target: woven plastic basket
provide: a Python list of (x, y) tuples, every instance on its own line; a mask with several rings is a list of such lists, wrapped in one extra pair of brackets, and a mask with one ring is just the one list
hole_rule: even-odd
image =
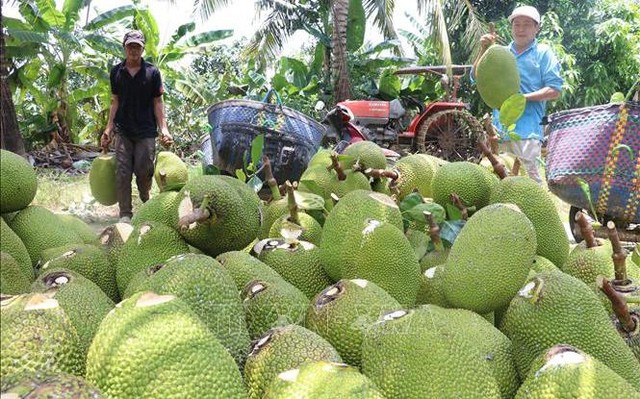
[(589, 201), (582, 188), (581, 181), (588, 184), (591, 200), (597, 213), (627, 222), (640, 223), (640, 102), (628, 102), (620, 104), (609, 104), (570, 110), (550, 115), (550, 120), (546, 164), (546, 178), (550, 190), (559, 197), (574, 206), (590, 210)]

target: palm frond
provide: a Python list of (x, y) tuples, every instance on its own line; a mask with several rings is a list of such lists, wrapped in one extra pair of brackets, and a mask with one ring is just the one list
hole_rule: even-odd
[[(206, 21), (212, 16), (214, 12), (223, 7), (225, 7), (231, 3), (231, 0), (194, 0), (193, 5), (193, 14), (198, 16), (202, 21)], [(170, 0), (172, 4), (177, 0)]]

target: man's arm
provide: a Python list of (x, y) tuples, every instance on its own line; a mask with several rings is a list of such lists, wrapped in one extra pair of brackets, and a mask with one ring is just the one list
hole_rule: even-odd
[(560, 91), (550, 87), (544, 87), (534, 92), (523, 94), (527, 101), (537, 101), (537, 102), (550, 100), (554, 100), (560, 97), (561, 92)]
[(153, 101), (154, 111), (155, 116), (157, 125), (160, 129), (160, 141), (162, 145), (166, 147), (172, 144), (173, 140), (170, 134), (166, 121), (164, 110), (164, 106), (161, 94), (160, 96), (154, 97)]
[(101, 146), (104, 147), (108, 146), (113, 136), (115, 115), (117, 111), (119, 104), (119, 99), (118, 95), (112, 94), (111, 100), (111, 104), (108, 119), (107, 125), (101, 137)]

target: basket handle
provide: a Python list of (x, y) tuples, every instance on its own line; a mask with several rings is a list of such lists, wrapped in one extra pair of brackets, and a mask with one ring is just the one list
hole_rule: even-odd
[(282, 109), (282, 101), (280, 96), (276, 90), (272, 88), (270, 88), (262, 100), (262, 102), (269, 103), (271, 103), (271, 97), (275, 95), (276, 100), (275, 104), (281, 107)]

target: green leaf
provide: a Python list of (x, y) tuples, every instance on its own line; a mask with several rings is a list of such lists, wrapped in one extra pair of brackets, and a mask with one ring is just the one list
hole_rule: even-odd
[(300, 179), (299, 184), (300, 189), (303, 189), (308, 191), (319, 196), (322, 196), (324, 191), (318, 184), (316, 181), (312, 180), (301, 180)]
[(253, 175), (246, 184), (251, 188), (257, 193), (261, 190), (263, 186), (263, 182), (258, 176), (254, 175)]
[(84, 6), (85, 0), (65, 0), (62, 8), (62, 12), (65, 17), (65, 30), (69, 31), (74, 27), (76, 23), (80, 16), (79, 13), (80, 9)]
[(44, 32), (39, 32), (30, 30), (16, 29), (7, 29), (5, 39), (7, 45), (21, 45), (24, 43), (36, 43), (41, 44), (49, 42), (49, 34)]
[(366, 26), (366, 16), (362, 0), (350, 0), (348, 12), (347, 31), (347, 50), (350, 52), (354, 52), (361, 48), (364, 41)]
[(61, 64), (55, 64), (49, 72), (48, 80), (47, 84), (47, 88), (50, 88), (59, 86), (66, 72), (66, 67)]
[(593, 215), (597, 215), (592, 199), (589, 183), (584, 179), (580, 177), (577, 177), (576, 180), (585, 196), (589, 204), (590, 209)]
[(448, 220), (442, 223), (440, 227), (440, 238), (445, 241), (452, 245), (467, 221), (460, 219), (457, 220)]
[(446, 217), (445, 209), (436, 203), (421, 203), (402, 213), (404, 218), (409, 221), (412, 221), (416, 224), (417, 228), (423, 231), (427, 228), (427, 223), (424, 212), (430, 212), (434, 217), (435, 222), (438, 224), (443, 223)]
[(302, 192), (297, 190), (293, 192), (296, 203), (300, 209), (307, 210), (320, 210), (324, 209), (325, 203), (324, 199), (319, 195), (312, 193), (306, 192)]
[(397, 98), (400, 94), (402, 84), (400, 78), (396, 75), (392, 74), (389, 70), (385, 70), (380, 78), (378, 86), (380, 92), (391, 98)]
[(500, 108), (500, 113), (499, 117), (500, 123), (504, 126), (509, 126), (515, 124), (517, 120), (521, 117), (524, 112), (526, 105), (526, 99), (523, 94), (517, 93), (512, 95), (504, 101)]
[(182, 44), (183, 44), (189, 47), (196, 47), (205, 44), (209, 44), (215, 41), (222, 40), (232, 36), (234, 31), (232, 30), (216, 30), (214, 31), (209, 31), (194, 35), (184, 40)]
[(449, 220), (462, 220), (462, 212), (454, 205), (448, 202), (445, 206), (446, 211)]
[(251, 159), (253, 165), (257, 165), (260, 161), (262, 154), (264, 146), (264, 134), (259, 134), (252, 140), (251, 147)]
[(429, 248), (430, 240), (428, 236), (423, 232), (418, 230), (408, 229), (405, 234), (412, 244), (412, 246), (416, 255), (417, 259), (421, 259), (427, 252)]
[(84, 29), (92, 31), (113, 23), (118, 22), (124, 19), (124, 18), (133, 16), (137, 10), (136, 6), (130, 5), (125, 5), (127, 6), (118, 7), (110, 10), (98, 15), (87, 24)]
[(194, 31), (196, 27), (196, 26), (195, 22), (189, 22), (178, 27), (175, 32), (172, 36), (170, 43), (170, 45), (174, 45), (176, 43), (184, 37), (189, 33)]
[(246, 183), (247, 177), (243, 170), (241, 169), (237, 169), (235, 170), (236, 178), (239, 180)]
[(400, 211), (404, 213), (408, 211), (417, 205), (424, 203), (423, 197), (419, 193), (413, 192), (403, 198), (399, 205)]
[(519, 141), (521, 140), (521, 136), (518, 134), (512, 131), (511, 130), (508, 134), (509, 138), (513, 141)]
[(40, 16), (49, 26), (54, 27), (63, 27), (66, 21), (65, 15), (63, 13), (56, 9), (56, 0), (34, 0), (40, 12)]

